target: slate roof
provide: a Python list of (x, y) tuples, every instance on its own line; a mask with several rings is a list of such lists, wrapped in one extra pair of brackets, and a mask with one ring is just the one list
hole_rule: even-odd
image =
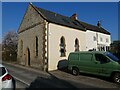
[(71, 19), (69, 18), (71, 17), (67, 17), (53, 12), (39, 8), (35, 7), (39, 13), (41, 13), (44, 18), (45, 19), (49, 22), (55, 23), (61, 25), (73, 28), (81, 30), (86, 31), (82, 25), (76, 21)]
[(100, 28), (97, 26), (92, 25), (81, 21), (77, 20), (82, 26), (88, 30), (99, 32), (110, 35), (110, 33), (103, 28), (101, 26)]
[(33, 6), (38, 12), (41, 16), (42, 14), (42, 17), (48, 21), (49, 22), (50, 22), (61, 25), (73, 28), (85, 31), (87, 30), (96, 31), (94, 32), (99, 32), (110, 35), (110, 33), (103, 28), (101, 26), (100, 28), (97, 26), (92, 25), (78, 20), (73, 20), (69, 17), (64, 16), (50, 11), (43, 9)]

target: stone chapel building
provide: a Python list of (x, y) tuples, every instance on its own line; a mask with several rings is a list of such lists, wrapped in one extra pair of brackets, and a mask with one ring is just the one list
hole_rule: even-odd
[(25, 14), (18, 30), (18, 56), (17, 54), (18, 63), (26, 66), (30, 66), (38, 68), (44, 70), (48, 70), (48, 71), (57, 69), (58, 62), (62, 60), (67, 59), (70, 52), (79, 51), (97, 50), (101, 51), (105, 51), (109, 50), (109, 47), (111, 42), (111, 38), (110, 33), (101, 27), (100, 22), (98, 22), (97, 26), (96, 26), (89, 24), (88, 24), (77, 19), (77, 14), (73, 14), (71, 17), (67, 17), (53, 12), (36, 7), (31, 4), (29, 4)]

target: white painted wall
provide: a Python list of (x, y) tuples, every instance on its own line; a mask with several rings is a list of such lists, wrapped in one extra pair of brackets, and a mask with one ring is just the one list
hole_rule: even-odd
[(96, 38), (96, 32), (95, 32), (88, 30), (86, 32), (86, 42), (87, 52), (89, 49), (93, 49), (93, 48), (97, 49), (97, 41), (98, 40), (94, 41), (94, 35)]
[[(103, 33), (91, 31), (92, 30), (87, 30), (86, 33), (86, 42), (87, 50), (95, 48), (97, 51), (98, 49), (97, 48), (98, 46), (97, 47), (97, 42), (98, 40), (98, 45), (108, 46), (110, 46), (111, 42), (111, 36)], [(94, 38), (94, 35), (97, 39), (95, 42), (94, 40), (93, 36)], [(108, 42), (106, 42), (106, 39), (108, 39)], [(102, 41), (99, 39), (102, 38)]]
[[(102, 45), (110, 46), (111, 42), (111, 36), (109, 35), (98, 32), (97, 31), (98, 35), (98, 44), (104, 44)], [(100, 40), (101, 36), (103, 40), (103, 41)], [(108, 42), (106, 42), (106, 40), (108, 37)]]
[[(59, 61), (63, 59), (67, 59), (70, 52), (74, 52), (75, 48), (75, 39), (77, 38), (79, 39), (80, 51), (85, 51), (86, 49), (86, 34), (85, 34), (86, 32), (79, 30), (63, 26), (51, 23), (49, 23), (49, 53), (48, 64), (48, 68), (49, 70), (53, 70), (57, 69), (57, 65)], [(66, 49), (66, 57), (60, 57), (60, 39), (63, 35), (65, 37)]]

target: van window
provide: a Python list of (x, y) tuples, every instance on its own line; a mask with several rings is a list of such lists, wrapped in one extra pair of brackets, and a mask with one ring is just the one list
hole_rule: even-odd
[(79, 60), (79, 54), (70, 54), (70, 58), (69, 56), (70, 60)]
[(108, 58), (101, 54), (95, 54), (95, 56), (96, 60), (101, 62), (102, 63), (107, 63), (108, 62)]
[(86, 54), (80, 54), (80, 60), (87, 61), (91, 61), (92, 57), (92, 54), (87, 53), (89, 54), (84, 53)]

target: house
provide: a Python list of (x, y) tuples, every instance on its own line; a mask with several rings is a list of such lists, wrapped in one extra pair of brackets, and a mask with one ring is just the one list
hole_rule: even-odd
[[(22, 21), (18, 30), (18, 56), (17, 54), (18, 63), (26, 66), (30, 66), (38, 68), (42, 70), (48, 70), (48, 71), (57, 69), (57, 64), (58, 66), (59, 61), (65, 60), (67, 59), (70, 52), (79, 51), (84, 51), (95, 48), (97, 50), (98, 47), (100, 47), (100, 45), (105, 46), (109, 46), (110, 40), (110, 33), (101, 27), (91, 25), (77, 20), (77, 14), (73, 14), (71, 17), (67, 17), (53, 12), (36, 7), (31, 4), (29, 4), (29, 5), (24, 16)], [(108, 39), (109, 43), (106, 44), (106, 42), (104, 43), (99, 41), (99, 36), (100, 36), (104, 39)], [(95, 36), (97, 42), (94, 42), (93, 44), (93, 37)], [(91, 43), (93, 45), (88, 45)]]

